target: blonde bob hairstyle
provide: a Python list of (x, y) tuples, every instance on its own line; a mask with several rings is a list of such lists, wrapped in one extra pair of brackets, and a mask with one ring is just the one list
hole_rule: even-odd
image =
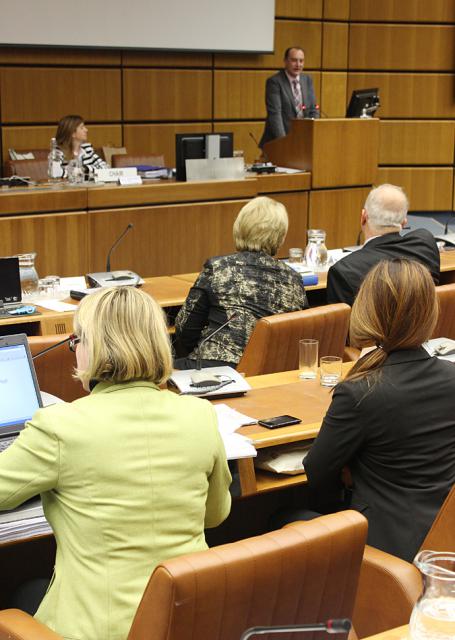
[(238, 251), (262, 251), (274, 256), (284, 241), (288, 228), (288, 215), (284, 205), (270, 198), (264, 196), (254, 198), (241, 209), (234, 223), (233, 230), (233, 237), (235, 246)]
[(390, 352), (405, 349), (417, 349), (431, 337), (437, 322), (439, 313), (439, 303), (433, 281), (428, 269), (418, 262), (404, 259), (383, 260), (369, 272), (361, 286), (352, 308), (350, 324), (350, 345), (357, 347), (376, 346), (377, 348), (358, 360), (345, 379), (358, 379), (380, 370)]
[(169, 378), (172, 370), (172, 360), (170, 342), (166, 324), (162, 310), (152, 297), (137, 289), (129, 287), (118, 287), (102, 290), (83, 299), (76, 312), (74, 320), (74, 330), (87, 352), (88, 364), (86, 370), (77, 370), (75, 375), (86, 387), (91, 380), (120, 383), (136, 380), (148, 380), (160, 384)]

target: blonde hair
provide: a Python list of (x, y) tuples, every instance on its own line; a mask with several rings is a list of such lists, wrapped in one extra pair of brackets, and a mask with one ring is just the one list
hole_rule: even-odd
[(271, 255), (275, 255), (285, 239), (288, 228), (288, 215), (284, 205), (270, 198), (264, 196), (254, 198), (241, 209), (234, 223), (233, 230), (234, 243), (238, 251), (263, 251)]
[(85, 122), (82, 117), (78, 115), (66, 115), (59, 121), (56, 133), (56, 141), (59, 148), (63, 151), (66, 158), (71, 158), (73, 150), (73, 135), (79, 126)]
[(135, 380), (151, 380), (159, 385), (170, 377), (172, 369), (172, 360), (170, 342), (166, 324), (162, 310), (152, 297), (137, 289), (129, 287), (119, 287), (108, 289), (104, 289), (83, 299), (76, 312), (74, 319), (74, 330), (88, 354), (88, 365), (86, 370), (76, 370), (76, 376), (84, 385), (91, 380), (106, 381), (117, 383)]
[(406, 217), (409, 206), (409, 202), (405, 193), (401, 187), (390, 184), (383, 184), (370, 191), (365, 202), (364, 207), (368, 214), (368, 220), (372, 228), (378, 230), (385, 227), (391, 227), (400, 229)]
[(350, 324), (350, 341), (352, 346), (361, 347), (376, 345), (377, 348), (358, 360), (345, 379), (358, 379), (379, 371), (390, 352), (405, 349), (416, 349), (431, 337), (437, 322), (439, 311), (439, 303), (433, 281), (428, 268), (417, 262), (404, 259), (383, 260), (369, 272), (361, 286), (352, 308)]

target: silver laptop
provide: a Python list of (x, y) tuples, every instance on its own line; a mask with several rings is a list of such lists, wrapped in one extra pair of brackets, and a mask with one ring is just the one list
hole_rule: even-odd
[(37, 379), (26, 335), (22, 334), (7, 336), (0, 336), (0, 452), (7, 448), (14, 440), (37, 409), (43, 406)]

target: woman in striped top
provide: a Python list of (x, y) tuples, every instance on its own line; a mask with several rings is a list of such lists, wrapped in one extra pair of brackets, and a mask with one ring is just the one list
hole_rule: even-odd
[(67, 167), (69, 162), (74, 159), (79, 159), (85, 174), (92, 175), (96, 169), (108, 168), (108, 164), (97, 155), (91, 144), (87, 142), (87, 136), (88, 130), (81, 116), (75, 115), (67, 115), (61, 119), (58, 125), (56, 136), (57, 145), (61, 153), (61, 164), (65, 178), (67, 174)]

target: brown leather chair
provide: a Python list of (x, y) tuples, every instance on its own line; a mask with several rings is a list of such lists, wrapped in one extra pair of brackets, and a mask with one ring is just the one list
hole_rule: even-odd
[[(414, 605), (422, 591), (422, 579), (419, 571), (413, 564), (367, 545), (365, 548), (353, 618), (354, 625), (359, 638), (367, 637), (408, 623)], [(455, 484), (448, 495), (421, 546), (421, 550), (450, 551), (455, 553)]]
[[(76, 363), (75, 354), (70, 351), (67, 344), (63, 345), (41, 356), (34, 360), (34, 364), (39, 384), (41, 390), (52, 394), (67, 402), (70, 402), (88, 394), (84, 390), (80, 382), (74, 380), (72, 376)], [(48, 335), (46, 336), (30, 336), (28, 340), (32, 356), (44, 349), (68, 337), (68, 335)]]
[(447, 284), (445, 285), (437, 286), (436, 289), (437, 296), (439, 300), (440, 309), (438, 322), (432, 337), (445, 337), (455, 340), (455, 284)]
[(448, 495), (437, 515), (430, 530), (424, 540), (421, 546), (422, 550), (426, 549), (436, 551), (446, 551), (455, 552), (455, 484)]
[(15, 175), (23, 177), (30, 177), (33, 181), (47, 180), (48, 176), (48, 163), (47, 159), (21, 160), (9, 160), (5, 162), (5, 176), (7, 177)]
[(165, 167), (164, 155), (150, 153), (142, 155), (122, 154), (116, 154), (112, 155), (112, 166), (113, 168), (143, 165)]
[(331, 355), (343, 357), (348, 333), (350, 313), (350, 307), (343, 303), (339, 303), (298, 311), (270, 316), (260, 319), (256, 324), (237, 368), (241, 372), (248, 376), (272, 373), (297, 369), (299, 362), (299, 340), (303, 338), (313, 338), (319, 340), (319, 356)]
[[(332, 617), (351, 617), (367, 528), (366, 520), (356, 511), (346, 511), (305, 522), (294, 523), (284, 529), (165, 561), (155, 569), (146, 588), (131, 627), (127, 640), (181, 640), (221, 638), (225, 640), (238, 640), (245, 629), (252, 626), (303, 623), (326, 620)], [(14, 610), (0, 611), (0, 640), (57, 640), (61, 637), (55, 634), (48, 635), (47, 629), (24, 613)]]

